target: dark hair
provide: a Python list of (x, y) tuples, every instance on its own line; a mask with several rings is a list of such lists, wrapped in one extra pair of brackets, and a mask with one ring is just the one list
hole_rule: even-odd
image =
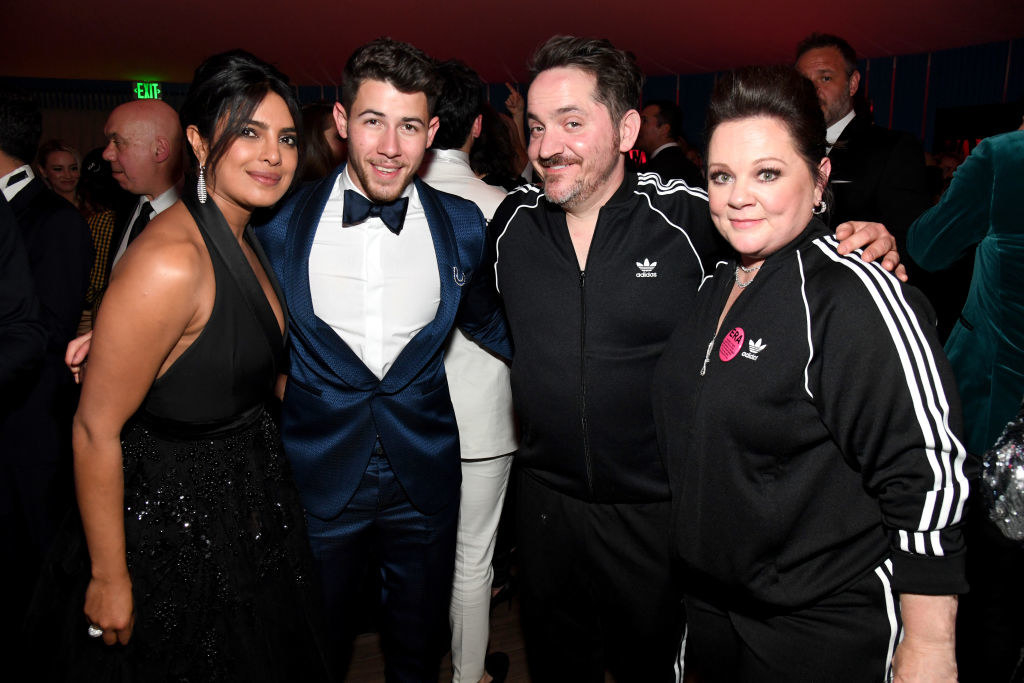
[(478, 113), (482, 99), (483, 82), (475, 71), (459, 60), (448, 60), (437, 65), (436, 71), (441, 88), (435, 111), (440, 124), (432, 143), (432, 149), (460, 149), (471, 133), (473, 123)]
[(683, 128), (683, 114), (681, 109), (678, 104), (669, 100), (661, 99), (645, 102), (645, 108), (648, 106), (654, 106), (658, 107), (657, 122), (658, 126), (669, 125), (669, 136), (672, 138), (678, 138), (682, 136)]
[(609, 109), (613, 122), (617, 124), (628, 111), (639, 106), (644, 78), (631, 53), (618, 49), (607, 39), (593, 39), (568, 36), (553, 36), (540, 46), (531, 59), (530, 69), (533, 77), (546, 70), (561, 67), (578, 68), (596, 78), (595, 99)]
[(384, 37), (380, 37), (356, 49), (350, 57), (344, 69), (341, 93), (341, 102), (347, 113), (351, 114), (351, 108), (359, 88), (365, 80), (375, 80), (389, 83), (398, 91), (407, 94), (424, 93), (427, 99), (428, 111), (432, 116), (439, 92), (439, 86), (435, 72), (435, 62), (422, 51), (410, 44)]
[(301, 146), (304, 157), (301, 169), (297, 175), (301, 182), (323, 178), (337, 165), (334, 161), (332, 151), (323, 134), (329, 120), (332, 128), (334, 127), (333, 112), (333, 103), (326, 101), (319, 101), (302, 106), (302, 118), (303, 142)]
[(84, 156), (80, 168), (80, 176), (78, 191), (87, 214), (97, 213), (103, 210), (113, 209), (128, 200), (135, 201), (134, 196), (122, 189), (112, 176), (110, 163), (101, 157), (105, 148), (99, 147), (90, 151)]
[(481, 135), (475, 141), (470, 151), (470, 164), (473, 172), (490, 184), (495, 184), (509, 191), (523, 182), (519, 175), (520, 169), (515, 168), (516, 154), (510, 131), (498, 112), (489, 103), (483, 102), (478, 112), (482, 117)]
[[(233, 50), (208, 57), (196, 70), (179, 115), (182, 130), (195, 125), (200, 135), (210, 144), (206, 165), (211, 171), (234, 141), (240, 136), (243, 123), (249, 120), (264, 98), (272, 92), (280, 96), (288, 107), (297, 128), (301, 134), (301, 114), (297, 100), (286, 76), (271, 65), (243, 50)], [(190, 144), (186, 144), (186, 174), (190, 185), (195, 183), (198, 172), (198, 160)], [(300, 145), (299, 160), (301, 165), (302, 151)]]
[(735, 70), (720, 78), (714, 88), (708, 110), (705, 138), (709, 143), (716, 128), (724, 122), (753, 117), (769, 117), (779, 120), (787, 129), (798, 153), (806, 162), (812, 177), (818, 182), (823, 182), (818, 166), (826, 154), (826, 126), (814, 85), (791, 66), (752, 66)]
[(25, 91), (11, 87), (0, 87), (0, 150), (23, 163), (33, 162), (42, 132), (42, 116), (37, 104)]
[(857, 61), (856, 52), (849, 43), (842, 38), (834, 35), (815, 32), (803, 39), (798, 45), (796, 51), (796, 57), (797, 61), (807, 52), (813, 49), (832, 47), (838, 49), (846, 64), (846, 72), (849, 77), (857, 68)]

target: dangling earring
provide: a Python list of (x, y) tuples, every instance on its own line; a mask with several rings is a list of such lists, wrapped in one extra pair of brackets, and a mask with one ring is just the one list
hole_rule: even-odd
[(198, 199), (201, 204), (205, 204), (208, 197), (205, 178), (205, 165), (201, 165), (199, 172), (197, 186), (197, 193)]
[(824, 213), (827, 209), (827, 204), (825, 200), (821, 200), (820, 202), (813, 207), (812, 212), (815, 215), (820, 215)]

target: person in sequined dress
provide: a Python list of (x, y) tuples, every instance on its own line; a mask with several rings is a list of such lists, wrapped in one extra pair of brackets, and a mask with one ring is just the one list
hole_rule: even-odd
[(179, 117), (187, 136), (190, 172), (182, 199), (153, 220), (117, 264), (96, 320), (80, 407), (74, 421), (75, 474), (85, 545), (69, 543), (69, 555), (85, 559), (84, 566), (64, 559), (58, 566), (78, 566), (79, 590), (52, 678), (96, 681), (113, 668), (139, 681), (305, 681), (326, 679), (314, 606), (317, 602), (302, 512), (275, 425), (265, 410), (284, 360), (286, 312), (279, 288), (248, 223), (254, 210), (276, 204), (291, 185), (299, 160), (299, 108), (285, 76), (248, 53), (236, 51), (211, 57), (198, 68)]

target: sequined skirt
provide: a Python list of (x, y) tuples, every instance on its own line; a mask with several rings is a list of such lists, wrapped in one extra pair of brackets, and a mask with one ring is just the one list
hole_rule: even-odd
[[(122, 434), (125, 483), (125, 526), (128, 562), (135, 603), (135, 628), (129, 645), (108, 647), (87, 637), (82, 606), (90, 572), (79, 523), (50, 576), (57, 594), (72, 595), (68, 604), (54, 607), (70, 625), (66, 631), (54, 636), (61, 649), (51, 680), (192, 681), (313, 681), (326, 679), (320, 643), (319, 605), (301, 507), (284, 459), (275, 425), (262, 410), (228, 424), (184, 435), (180, 425), (146, 419), (129, 422)], [(34, 616), (50, 601), (37, 600)]]

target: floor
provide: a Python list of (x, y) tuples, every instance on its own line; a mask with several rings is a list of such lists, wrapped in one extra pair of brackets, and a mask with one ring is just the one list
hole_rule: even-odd
[[(525, 655), (519, 623), (519, 605), (518, 598), (514, 597), (511, 601), (496, 607), (491, 616), (491, 651), (503, 651), (510, 657), (510, 668), (506, 683), (529, 683), (530, 679), (527, 673)], [(356, 641), (352, 663), (346, 683), (384, 683), (384, 665), (376, 634), (366, 634), (359, 637)], [(442, 663), (439, 681), (443, 683), (450, 682), (452, 674), (449, 654)]]

